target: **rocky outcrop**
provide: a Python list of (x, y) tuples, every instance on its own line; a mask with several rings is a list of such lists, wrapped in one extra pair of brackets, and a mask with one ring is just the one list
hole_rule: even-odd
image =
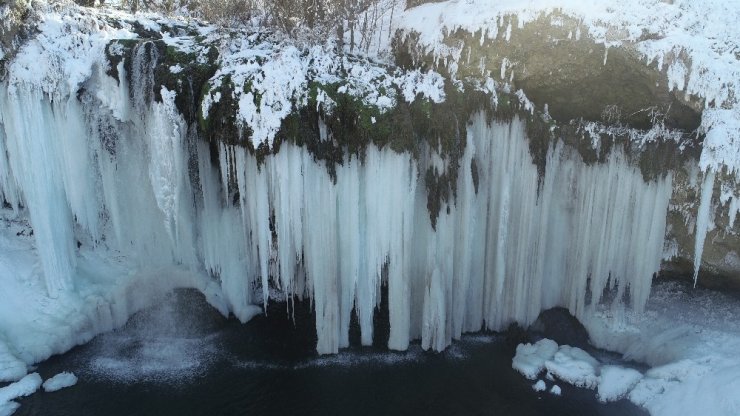
[(27, 20), (32, 11), (30, 0), (8, 0), (0, 5), (0, 71), (2, 69), (4, 61), (7, 61), (12, 56), (20, 41), (19, 37), (26, 31), (30, 29)]
[(458, 59), (429, 53), (418, 44), (414, 33), (404, 35), (398, 49), (400, 63), (427, 64), (446, 69), (458, 78), (475, 77), (489, 77), (525, 91), (527, 97), (541, 109), (547, 104), (551, 116), (561, 123), (576, 119), (603, 122), (607, 124), (623, 123), (638, 128), (650, 128), (659, 117), (668, 126), (691, 132), (699, 128), (703, 100), (670, 89), (667, 75), (654, 64), (646, 65), (634, 48), (629, 45), (611, 48), (596, 42), (585, 34), (588, 30), (573, 17), (557, 14), (544, 15), (520, 28), (516, 16), (510, 16), (503, 26), (510, 28), (493, 39), (482, 32), (472, 33), (461, 30), (451, 33), (445, 40), (446, 45), (453, 54), (459, 54)]
[[(736, 183), (734, 176), (722, 171), (717, 177), (711, 190), (714, 203), (710, 210), (710, 228), (707, 232), (698, 279), (700, 285), (717, 288), (727, 288), (736, 289), (740, 287), (740, 224), (734, 207), (730, 206), (727, 196), (734, 191), (735, 196), (740, 194), (740, 185)], [(693, 278), (693, 261), (695, 253), (696, 223), (701, 196), (700, 175), (694, 164), (677, 170), (673, 172), (674, 189), (667, 221), (668, 225), (666, 239), (667, 254), (662, 273), (663, 277)]]

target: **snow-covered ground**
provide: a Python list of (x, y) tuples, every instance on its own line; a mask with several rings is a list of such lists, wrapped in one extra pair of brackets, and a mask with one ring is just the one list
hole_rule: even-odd
[[(534, 344), (519, 344), (512, 366), (526, 377), (535, 380), (545, 374), (548, 379), (556, 378), (564, 382), (597, 390), (599, 400), (608, 401), (627, 398), (636, 404), (644, 407), (653, 415), (701, 415), (734, 416), (740, 412), (740, 345), (740, 297), (702, 289), (694, 289), (683, 283), (673, 282), (662, 282), (655, 285), (644, 315), (622, 311), (602, 310), (584, 322), (595, 346), (622, 353), (625, 359), (648, 364), (651, 368), (642, 374), (639, 370), (599, 362), (584, 351), (568, 346), (559, 346), (550, 340), (544, 339)], [(545, 381), (541, 379), (540, 388), (544, 388)]]

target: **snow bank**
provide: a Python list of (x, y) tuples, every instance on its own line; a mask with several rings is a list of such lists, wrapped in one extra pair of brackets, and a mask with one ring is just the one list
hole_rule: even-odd
[[(648, 363), (652, 367), (643, 374), (637, 370), (612, 364), (603, 364), (582, 350), (545, 341), (539, 345), (548, 345), (547, 354), (538, 354), (535, 345), (519, 344), (512, 366), (528, 378), (535, 379), (542, 369), (542, 355), (550, 355), (543, 365), (555, 378), (577, 386), (597, 389), (599, 401), (612, 401), (627, 398), (634, 403), (645, 408), (654, 416), (705, 414), (720, 416), (735, 416), (740, 408), (740, 358), (736, 355), (740, 345), (740, 323), (737, 319), (737, 312), (740, 308), (740, 299), (707, 290), (695, 289), (676, 282), (663, 282), (655, 286), (644, 315), (618, 308), (604, 308), (583, 320), (592, 341), (598, 347), (623, 353), (625, 359)], [(525, 367), (522, 363), (534, 362)]]
[(633, 369), (610, 365), (606, 365), (601, 368), (601, 373), (598, 380), (598, 396), (599, 400), (605, 402), (618, 400), (626, 396), (644, 376), (638, 371)]
[(539, 380), (532, 386), (533, 390), (534, 390), (537, 392), (545, 391), (546, 389), (546, 385), (544, 381), (543, 380)]
[(592, 389), (596, 387), (598, 383), (598, 378), (599, 362), (586, 352), (579, 348), (565, 345), (562, 345), (550, 360), (545, 361), (545, 367), (550, 374), (563, 381), (576, 386)]
[(12, 353), (4, 342), (0, 340), (0, 382), (16, 381), (26, 375), (26, 364), (20, 360)]
[(550, 360), (554, 356), (558, 349), (558, 345), (554, 341), (547, 339), (543, 339), (533, 344), (519, 344), (516, 349), (516, 354), (513, 360), (512, 367), (529, 379), (536, 379), (539, 374), (544, 370), (546, 361)]
[(42, 385), (45, 392), (53, 392), (72, 386), (76, 384), (78, 380), (75, 374), (67, 372), (62, 372), (46, 380)]
[[(740, 94), (736, 93), (740, 76), (740, 59), (736, 53), (740, 45), (740, 29), (737, 24), (740, 8), (737, 1), (712, 0), (707, 2), (680, 0), (670, 2), (633, 0), (616, 2), (605, 0), (594, 1), (586, 4), (579, 0), (539, 0), (524, 2), (516, 0), (469, 0), (426, 4), (406, 10), (398, 19), (398, 27), (406, 33), (417, 32), (421, 44), (454, 71), (458, 60), (462, 58), (462, 49), (444, 42), (445, 36), (459, 29), (472, 33), (481, 33), (482, 39), (510, 38), (513, 24), (520, 28), (542, 16), (557, 12), (577, 18), (590, 37), (608, 47), (627, 46), (641, 53), (646, 64), (654, 63), (667, 73), (672, 88), (704, 98), (706, 105), (701, 126), (707, 135), (700, 161), (702, 169), (720, 171), (724, 166), (740, 178)], [(575, 35), (576, 39), (582, 36), (579, 28)]]
[(42, 383), (42, 379), (38, 373), (33, 373), (28, 375), (27, 375), (18, 381), (0, 389), (0, 416), (11, 415), (19, 406), (18, 404), (12, 401), (17, 398), (27, 396), (36, 392)]
[(623, 353), (625, 358), (647, 363), (652, 366), (629, 393), (627, 397), (633, 402), (646, 408), (654, 415), (697, 414), (709, 414), (721, 416), (737, 415), (740, 408), (740, 358), (736, 355), (740, 347), (740, 322), (737, 318), (740, 307), (740, 300), (724, 294), (701, 289), (693, 289), (675, 282), (664, 282), (654, 286), (645, 313), (640, 315), (627, 311), (616, 313), (604, 310), (584, 321), (593, 343), (599, 347)]

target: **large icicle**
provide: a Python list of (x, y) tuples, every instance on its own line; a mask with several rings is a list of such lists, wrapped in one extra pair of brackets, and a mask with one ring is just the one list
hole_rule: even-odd
[[(17, 89), (10, 94), (5, 87), (0, 87), (1, 112), (0, 119), (4, 127), (8, 154), (10, 172), (5, 172), (3, 176), (13, 175), (22, 190), (34, 228), (35, 236), (42, 262), (48, 294), (53, 297), (73, 286), (73, 271), (75, 266), (74, 239), (70, 206), (76, 200), (75, 195), (80, 195), (79, 188), (84, 189), (85, 181), (78, 185), (69, 177), (91, 172), (79, 172), (87, 167), (86, 147), (74, 147), (81, 138), (83, 142), (86, 135), (81, 125), (82, 120), (79, 114), (65, 114), (63, 105), (52, 109), (52, 104), (33, 88)], [(82, 166), (68, 161), (76, 155)], [(13, 194), (13, 189), (5, 189), (3, 194)], [(60, 138), (70, 145), (60, 144)], [(87, 214), (79, 220), (85, 220)], [(61, 117), (68, 116), (67, 121)]]
[(701, 264), (706, 236), (711, 227), (712, 218), (711, 203), (714, 189), (715, 173), (711, 168), (704, 173), (704, 180), (701, 189), (701, 197), (696, 219), (695, 241), (694, 254), (694, 286), (696, 286), (698, 280), (698, 276)]

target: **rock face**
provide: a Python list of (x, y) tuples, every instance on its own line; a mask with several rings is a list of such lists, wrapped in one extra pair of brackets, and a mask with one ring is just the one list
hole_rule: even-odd
[[(646, 65), (631, 46), (608, 48), (586, 37), (587, 29), (571, 16), (551, 14), (528, 23), (518, 30), (517, 16), (508, 17), (511, 30), (492, 39), (479, 32), (474, 34), (460, 30), (447, 36), (446, 43), (451, 49), (460, 51), (460, 58), (456, 63), (456, 68), (447, 68), (458, 78), (487, 76), (510, 84), (525, 91), (527, 97), (541, 109), (547, 104), (551, 116), (562, 123), (577, 119), (603, 122), (609, 124), (620, 122), (639, 128), (651, 128), (657, 116), (665, 121), (666, 126), (693, 132), (700, 126), (703, 103), (701, 99), (670, 91), (666, 74), (658, 70), (655, 64)], [(412, 35), (408, 36), (401, 48), (405, 52), (409, 51), (415, 63), (442, 64), (434, 57), (423, 53)]]
[[(740, 223), (737, 219), (736, 210), (726, 201), (726, 196), (734, 190), (736, 196), (740, 191), (740, 187), (733, 176), (724, 172), (718, 175), (711, 190), (714, 203), (710, 211), (710, 223), (714, 225), (707, 232), (698, 280), (699, 284), (711, 287), (737, 289), (740, 285)], [(699, 202), (701, 198), (698, 168), (690, 166), (674, 171), (674, 189), (668, 214), (666, 242), (668, 255), (664, 262), (662, 275), (667, 277), (692, 278), (696, 234), (695, 230)]]
[(585, 327), (566, 309), (561, 307), (557, 307), (541, 312), (536, 321), (529, 326), (528, 332), (538, 338), (545, 338), (553, 340), (559, 344), (564, 344), (573, 346), (584, 349), (588, 349), (590, 345), (589, 335)]
[[(668, 215), (665, 259), (661, 276), (693, 278), (697, 216), (700, 203), (703, 174), (698, 167), (703, 140), (700, 127), (704, 100), (671, 87), (665, 64), (661, 70), (656, 63), (647, 63), (639, 54), (635, 45), (629, 43), (608, 47), (589, 38), (587, 28), (574, 18), (553, 12), (520, 26), (516, 16), (508, 16), (500, 23), (501, 31), (495, 36), (458, 30), (446, 36), (442, 52), (425, 50), (416, 33), (401, 33), (396, 44), (396, 57), (399, 65), (432, 67), (459, 79), (475, 78), (485, 83), (488, 78), (512, 91), (521, 90), (534, 105), (535, 111), (546, 113), (558, 126), (599, 125), (601, 135), (585, 134), (579, 129), (559, 129), (560, 139), (577, 148), (586, 161), (591, 153), (598, 155), (605, 145), (619, 145), (627, 147), (647, 179), (671, 173), (674, 188)], [(712, 192), (709, 223), (698, 280), (700, 284), (724, 287), (740, 287), (740, 221), (736, 220), (740, 205), (735, 201), (740, 193), (737, 175), (727, 170), (717, 173)], [(628, 137), (630, 132), (657, 132), (653, 139), (636, 142)], [(616, 31), (607, 38), (621, 39)], [(686, 60), (678, 54), (669, 59)], [(619, 133), (604, 135), (605, 130)]]
[(8, 0), (0, 4), (0, 70), (2, 67), (2, 62), (12, 56), (13, 52), (19, 41), (18, 38), (23, 31), (28, 29), (25, 22), (31, 12), (31, 2), (27, 0)]

